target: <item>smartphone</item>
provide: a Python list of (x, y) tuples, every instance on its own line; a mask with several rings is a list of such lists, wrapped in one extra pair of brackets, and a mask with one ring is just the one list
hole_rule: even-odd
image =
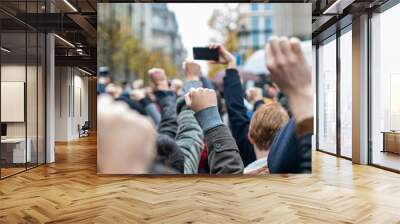
[(210, 49), (207, 47), (193, 47), (193, 55), (195, 60), (209, 60), (218, 61), (219, 57), (219, 53), (218, 49)]

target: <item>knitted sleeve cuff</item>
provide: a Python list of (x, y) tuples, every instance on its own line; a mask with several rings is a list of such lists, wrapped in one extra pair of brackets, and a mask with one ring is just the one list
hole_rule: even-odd
[(218, 109), (216, 106), (212, 106), (204, 109), (195, 113), (195, 116), (200, 125), (204, 132), (205, 133), (209, 130), (218, 126), (223, 125), (223, 123), (219, 114)]

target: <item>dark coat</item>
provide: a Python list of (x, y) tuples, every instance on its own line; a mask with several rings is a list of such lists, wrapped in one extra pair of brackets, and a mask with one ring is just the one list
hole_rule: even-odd
[(270, 173), (307, 173), (311, 172), (311, 137), (312, 133), (308, 133), (303, 135), (299, 137), (296, 137), (296, 121), (292, 118), (277, 134), (270, 148), (270, 151), (268, 157), (268, 166)]
[(248, 139), (248, 135), (250, 120), (247, 114), (247, 110), (244, 104), (244, 91), (243, 91), (238, 72), (236, 69), (227, 69), (226, 74), (223, 81), (224, 85), (224, 94), (225, 102), (229, 118), (229, 123), (233, 138), (234, 138), (240, 151), (240, 154), (244, 164), (246, 166), (256, 160), (256, 156), (254, 151), (253, 146)]

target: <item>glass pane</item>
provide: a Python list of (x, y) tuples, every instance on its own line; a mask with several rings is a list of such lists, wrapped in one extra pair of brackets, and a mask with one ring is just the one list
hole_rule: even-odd
[(372, 121), (372, 163), (393, 169), (400, 170), (400, 102), (398, 97), (400, 94), (400, 64), (398, 60), (398, 52), (400, 52), (400, 45), (397, 43), (400, 38), (400, 34), (397, 29), (392, 28), (397, 27), (400, 20), (400, 5), (397, 5), (392, 8), (382, 13), (377, 15), (372, 18), (372, 52), (372, 78), (371, 82), (372, 88), (372, 111), (371, 115)]
[(30, 159), (30, 151), (25, 149), (27, 145), (26, 138), (25, 105), (26, 77), (26, 33), (24, 32), (17, 33), (11, 32), (3, 32), (1, 35), (1, 46), (3, 50), (1, 50), (1, 122), (2, 126), (1, 155), (2, 177), (8, 176), (25, 170), (26, 161)]
[[(317, 56), (317, 50), (316, 45), (312, 45), (312, 79), (314, 102), (313, 100), (314, 110), (314, 114), (317, 114), (317, 107), (316, 98), (317, 100), (316, 91), (316, 84), (317, 76), (316, 78), (317, 72), (316, 74)], [(314, 133), (312, 139), (312, 150), (315, 150), (316, 148), (316, 123), (317, 125), (316, 119), (317, 119), (315, 115), (314, 120), (314, 128), (313, 126)]]
[[(38, 43), (38, 34), (36, 30), (32, 30), (28, 29), (27, 33), (27, 93), (26, 97), (27, 107), (27, 141), (29, 145), (28, 150), (30, 147), (30, 160), (28, 160), (27, 167), (29, 168), (37, 166), (38, 160), (38, 98)], [(37, 1), (33, 1), (31, 2), (27, 2), (27, 6), (26, 13), (37, 13), (39, 10), (39, 6)], [(39, 18), (35, 16), (33, 20)]]
[(340, 66), (341, 70), (340, 77), (340, 109), (341, 131), (341, 144), (340, 148), (341, 150), (341, 155), (351, 158), (352, 156), (352, 32), (350, 31), (340, 37)]
[(332, 153), (336, 153), (336, 40), (333, 40), (324, 45), (319, 46), (319, 75), (318, 80), (319, 88), (318, 86), (319, 94), (318, 100), (319, 120), (319, 127), (318, 146), (320, 150), (326, 151)]
[(37, 93), (38, 75), (38, 67), (37, 69), (38, 57), (37, 58), (38, 50), (37, 48), (38, 44), (38, 37), (36, 32), (27, 33), (28, 42), (28, 47), (27, 78), (27, 93), (26, 97), (27, 107), (27, 134), (28, 150), (30, 147), (31, 154), (27, 154), (31, 157), (28, 160), (28, 168), (32, 167), (37, 165), (37, 141), (38, 123), (37, 117), (38, 113), (37, 108), (38, 98)]
[(38, 61), (39, 59), (38, 68), (38, 164), (42, 164), (45, 163), (45, 56), (46, 58), (45, 49), (45, 35), (39, 32), (38, 55)]

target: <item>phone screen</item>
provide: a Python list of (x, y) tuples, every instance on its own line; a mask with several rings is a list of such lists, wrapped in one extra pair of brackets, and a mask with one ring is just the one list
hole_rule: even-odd
[(210, 49), (206, 47), (193, 47), (193, 55), (195, 60), (209, 60), (218, 61), (219, 55), (218, 49)]

